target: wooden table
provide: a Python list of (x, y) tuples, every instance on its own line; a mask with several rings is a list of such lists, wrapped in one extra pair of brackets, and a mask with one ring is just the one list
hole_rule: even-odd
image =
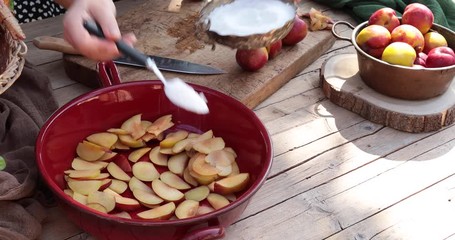
[[(434, 132), (414, 134), (402, 132), (367, 121), (358, 115), (335, 105), (326, 98), (321, 89), (319, 76), (323, 62), (333, 55), (344, 53), (355, 53), (349, 42), (337, 41), (333, 47), (284, 86), (254, 109), (272, 136), (274, 147), (274, 164), (267, 181), (254, 197), (240, 219), (227, 229), (225, 239), (385, 239), (455, 239), (455, 125)], [(62, 35), (61, 17), (25, 24), (23, 28), (27, 35), (28, 50), (28, 60), (49, 75), (55, 95), (60, 105), (91, 89), (69, 79), (65, 74), (60, 53), (35, 49), (31, 41), (34, 37), (42, 35)], [(69, 221), (59, 207), (49, 209), (48, 217), (43, 224), (42, 240), (83, 239), (93, 239)], [(131, 6), (145, 0), (125, 0), (118, 3), (120, 14)], [(337, 11), (326, 9), (328, 15)]]

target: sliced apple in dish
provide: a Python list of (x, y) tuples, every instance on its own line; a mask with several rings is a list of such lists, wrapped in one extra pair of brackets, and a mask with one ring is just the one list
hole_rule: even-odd
[(250, 178), (249, 173), (242, 173), (235, 175), (231, 176), (215, 181), (214, 186), (214, 192), (224, 195), (235, 193), (241, 191), (245, 189), (248, 183)]
[(115, 179), (111, 179), (111, 184), (107, 187), (110, 189), (119, 194), (121, 194), (125, 192), (128, 188), (128, 184), (126, 182), (119, 180)]
[(143, 147), (138, 149), (137, 149), (131, 152), (128, 156), (128, 160), (132, 162), (136, 162), (143, 156), (152, 149), (148, 147)]
[(157, 165), (162, 166), (167, 166), (168, 164), (168, 156), (160, 152), (160, 148), (161, 147), (157, 146), (150, 150), (149, 154), (149, 158), (151, 162)]
[(69, 188), (74, 192), (77, 192), (83, 195), (88, 195), (91, 193), (99, 190), (102, 183), (102, 181), (100, 180), (74, 180), (68, 179), (67, 183)]
[(180, 190), (186, 190), (191, 188), (192, 187), (181, 178), (177, 175), (173, 173), (170, 171), (166, 171), (162, 173), (161, 174), (159, 177), (163, 183), (167, 184), (168, 185), (173, 188)]
[(93, 143), (106, 148), (109, 149), (111, 149), (118, 139), (118, 137), (116, 134), (107, 132), (98, 132), (100, 133), (95, 133), (90, 135), (86, 137), (87, 140)]
[(133, 176), (128, 183), (128, 186), (131, 191), (134, 192), (135, 189), (140, 189), (144, 191), (150, 192), (154, 192), (153, 191), (151, 187), (140, 180)]
[(155, 208), (141, 212), (137, 214), (138, 217), (144, 219), (151, 219), (166, 220), (170, 218), (174, 213), (176, 207), (174, 202), (170, 202)]
[(136, 199), (124, 197), (122, 196), (114, 196), (115, 201), (116, 205), (115, 204), (116, 209), (118, 209), (124, 211), (133, 211), (138, 209), (142, 206), (141, 205)]
[(156, 179), (152, 181), (152, 188), (155, 193), (164, 200), (173, 202), (174, 201), (179, 201), (184, 198), (184, 194), (180, 191), (176, 189), (171, 187), (160, 180)]
[(228, 199), (222, 195), (214, 193), (210, 193), (207, 197), (207, 199), (210, 204), (213, 208), (217, 210), (226, 206), (230, 203)]
[(183, 219), (193, 217), (197, 215), (198, 210), (199, 206), (199, 202), (198, 201), (190, 200), (185, 200), (179, 204), (176, 208), (175, 210), (175, 214), (178, 219)]
[(90, 162), (77, 157), (75, 158), (74, 158), (71, 164), (71, 167), (75, 170), (101, 170), (107, 166), (107, 163), (106, 165), (98, 163), (99, 162)]
[(105, 208), (106, 212), (110, 212), (114, 209), (116, 204), (114, 196), (104, 192), (97, 191), (90, 193), (87, 197), (87, 204), (89, 204), (96, 203), (101, 205)]
[(189, 157), (188, 156), (185, 152), (182, 152), (175, 155), (169, 157), (167, 164), (168, 169), (172, 172), (178, 175), (182, 176), (183, 174), (184, 169), (186, 168)]
[(184, 139), (188, 136), (189, 133), (187, 131), (183, 130), (178, 130), (178, 131), (167, 134), (165, 138), (159, 144), (161, 148), (171, 148), (178, 142)]
[(132, 167), (132, 172), (135, 177), (141, 181), (150, 182), (160, 177), (160, 174), (153, 164), (153, 163), (143, 161), (145, 162), (139, 162), (135, 163)]
[(121, 169), (118, 165), (113, 162), (110, 162), (107, 167), (107, 170), (112, 177), (119, 180), (125, 181), (129, 181), (131, 178), (126, 172)]
[(146, 131), (145, 130), (142, 126), (141, 121), (141, 115), (143, 114), (137, 114), (124, 121), (122, 124), (120, 128), (125, 130), (126, 131), (130, 134), (135, 141), (144, 135)]
[(164, 200), (153, 192), (154, 191), (148, 191), (137, 188), (133, 191), (132, 191), (135, 198), (141, 203), (147, 206), (151, 206), (161, 204)]
[(185, 197), (185, 199), (190, 200), (198, 201), (199, 202), (205, 199), (206, 199), (210, 192), (209, 187), (205, 186), (206, 185), (202, 185), (200, 186), (189, 190), (184, 193)]
[(100, 146), (91, 142), (84, 140), (77, 145), (76, 150), (77, 155), (81, 158), (87, 161), (95, 161), (99, 159), (107, 152), (106, 148)]

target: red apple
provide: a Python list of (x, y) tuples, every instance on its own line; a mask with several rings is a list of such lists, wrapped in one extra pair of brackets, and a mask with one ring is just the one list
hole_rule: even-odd
[(383, 26), (389, 30), (389, 32), (393, 32), (391, 31), (396, 27), (400, 25), (400, 21), (397, 16), (395, 11), (391, 8), (386, 7), (378, 10), (373, 13), (370, 17), (368, 23), (370, 25), (379, 25)]
[(430, 68), (445, 67), (453, 65), (455, 65), (455, 54), (453, 50), (449, 47), (439, 47), (432, 49), (428, 54), (428, 56), (426, 62), (426, 67)]
[(426, 6), (422, 4), (418, 3), (414, 3), (407, 5), (405, 9), (402, 16), (402, 24), (407, 24), (412, 25), (415, 27), (423, 34), (427, 33), (432, 26), (434, 20), (434, 16), (431, 10)]
[(306, 36), (308, 32), (308, 26), (305, 21), (300, 18), (301, 17), (296, 16), (294, 20), (294, 22), (293, 26), (290, 31), (282, 40), (282, 44), (285, 45), (289, 46), (294, 45), (303, 40)]
[(390, 33), (384, 26), (378, 25), (369, 25), (360, 31), (356, 38), (356, 42), (361, 49), (370, 55), (377, 58), (381, 58), (382, 53), (385, 47), (389, 45), (391, 41), (391, 37)]
[(257, 49), (238, 49), (236, 53), (236, 60), (239, 66), (243, 69), (247, 71), (256, 71), (263, 67), (267, 62), (268, 60), (268, 56), (267, 49), (264, 47)]
[(417, 56), (414, 62), (414, 65), (419, 65), (425, 67), (426, 67), (427, 54), (423, 53), (425, 52), (420, 52)]
[(281, 52), (282, 48), (282, 40), (279, 40), (266, 47), (268, 52), (268, 57), (269, 59), (273, 59), (275, 57)]
[(433, 49), (437, 47), (446, 46), (447, 48), (448, 44), (447, 41), (443, 35), (437, 32), (430, 31), (432, 32), (427, 32), (424, 36), (424, 48), (423, 52), (427, 54)]
[(406, 24), (402, 24), (394, 29), (391, 33), (392, 42), (403, 42), (407, 43), (413, 47), (415, 49), (416, 53), (422, 52), (424, 47), (424, 37), (423, 35), (417, 28), (412, 25)]

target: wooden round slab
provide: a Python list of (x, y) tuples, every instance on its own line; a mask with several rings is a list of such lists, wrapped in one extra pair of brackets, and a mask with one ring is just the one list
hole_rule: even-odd
[(370, 121), (399, 130), (409, 132), (427, 132), (437, 130), (445, 126), (451, 125), (455, 120), (455, 82), (454, 80), (448, 90), (442, 95), (428, 100), (416, 101), (403, 100), (390, 97), (381, 94), (368, 87), (362, 80), (358, 72), (357, 54), (340, 54), (330, 58), (323, 64), (321, 72), (322, 88), (326, 97), (336, 104), (344, 108), (360, 115)]

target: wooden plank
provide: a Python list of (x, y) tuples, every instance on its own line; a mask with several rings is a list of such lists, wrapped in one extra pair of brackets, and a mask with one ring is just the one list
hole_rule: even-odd
[[(279, 237), (291, 239), (319, 239), (327, 237), (362, 220), (375, 214), (383, 209), (387, 208), (453, 174), (454, 164), (453, 157), (455, 153), (453, 135), (455, 127), (451, 127), (412, 144), (410, 142), (400, 147), (407, 146), (401, 150), (395, 151), (387, 151), (388, 146), (375, 146), (379, 139), (384, 139), (384, 133), (388, 132), (395, 135), (387, 145), (395, 145), (404, 140), (417, 140), (415, 135), (400, 133), (387, 128), (373, 136), (364, 138), (359, 141), (353, 141), (351, 150), (339, 148), (332, 151), (336, 154), (331, 162), (329, 155), (322, 158), (316, 158), (306, 164), (300, 166), (270, 180), (266, 184), (251, 201), (244, 215), (244, 219), (238, 222), (227, 231), (227, 237), (239, 240), (246, 232), (259, 238), (275, 239)], [(274, 194), (280, 194), (280, 202), (271, 203), (267, 208), (263, 208), (263, 203), (272, 199)], [(319, 169), (311, 163), (321, 164)], [(260, 223), (260, 228), (251, 227)], [(380, 154), (387, 154), (381, 158), (377, 158)], [(288, 186), (285, 190), (279, 186)], [(267, 222), (259, 220), (268, 218)], [(302, 176), (308, 177), (302, 181)], [(280, 178), (284, 182), (278, 183)], [(296, 169), (301, 169), (297, 174)], [(365, 160), (369, 158), (374, 161)], [(424, 133), (418, 136), (423, 137)], [(364, 149), (359, 151), (354, 149)], [(254, 213), (250, 209), (254, 209)]]
[[(119, 23), (123, 32), (134, 32), (138, 38), (136, 46), (141, 51), (158, 55), (190, 61), (213, 66), (225, 70), (228, 74), (206, 76), (166, 73), (167, 78), (179, 77), (189, 82), (210, 87), (227, 94), (239, 100), (252, 109), (282, 86), (307, 66), (315, 60), (331, 46), (335, 40), (330, 31), (310, 32), (304, 40), (295, 46), (291, 47), (285, 47), (280, 55), (270, 61), (259, 71), (252, 73), (243, 71), (237, 64), (235, 60), (235, 50), (218, 44), (213, 52), (209, 45), (202, 48), (180, 48), (178, 37), (170, 36), (169, 29), (183, 29), (195, 27), (192, 21), (203, 5), (201, 2), (185, 2), (178, 13), (173, 13), (166, 11), (169, 2), (165, 0), (145, 3), (142, 7), (130, 11), (124, 18), (119, 18)], [(83, 75), (82, 79), (92, 79), (96, 77), (96, 63), (82, 57), (65, 55), (64, 59), (67, 73), (76, 81), (81, 81), (81, 78), (74, 78)], [(124, 81), (130, 81), (156, 78), (150, 71), (125, 67), (119, 67), (120, 73)], [(309, 2), (302, 5), (308, 12), (313, 3)], [(190, 30), (192, 39), (187, 41), (192, 43), (197, 42), (193, 35), (195, 30)]]
[(397, 239), (398, 237), (402, 239), (448, 239), (455, 234), (455, 209), (454, 198), (455, 194), (454, 190), (455, 175), (451, 176), (435, 184), (384, 210), (362, 221), (344, 229), (328, 238), (329, 240), (342, 239)]

